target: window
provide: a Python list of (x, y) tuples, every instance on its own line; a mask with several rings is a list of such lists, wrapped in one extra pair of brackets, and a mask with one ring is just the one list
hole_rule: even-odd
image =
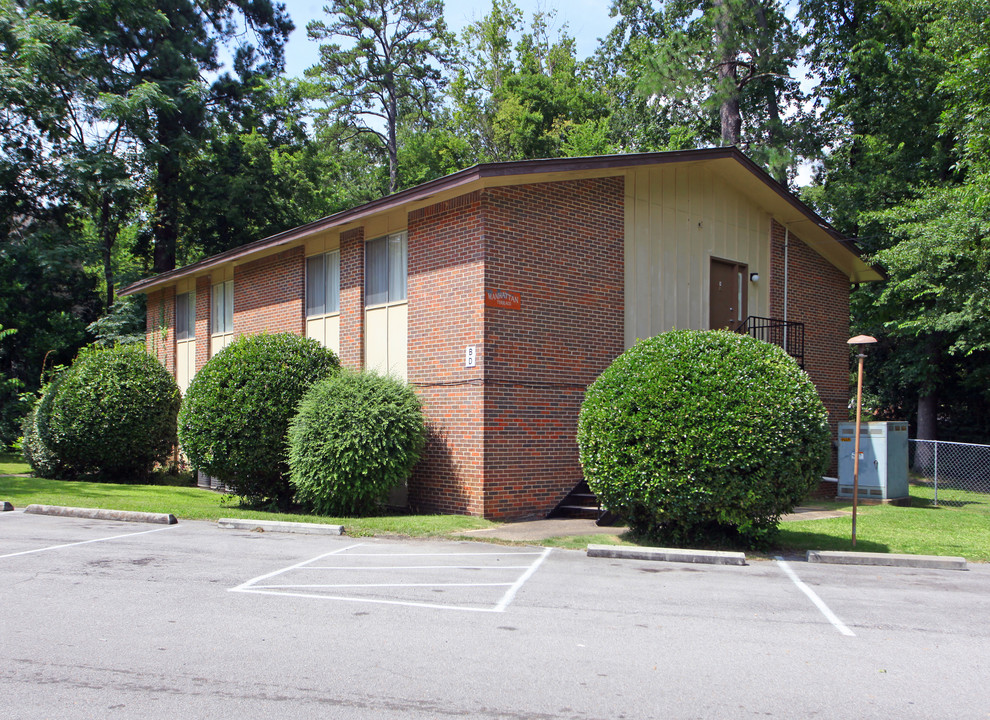
[(176, 339), (180, 341), (191, 340), (195, 338), (195, 321), (196, 317), (195, 298), (195, 292), (188, 292), (176, 295)]
[(339, 312), (340, 277), (340, 256), (339, 251), (333, 251), (307, 258), (306, 275), (306, 313), (308, 317), (330, 314)]
[(212, 328), (212, 335), (233, 333), (233, 281), (227, 281), (213, 285), (211, 294), (212, 304), (212, 314), (211, 318)]
[(402, 232), (372, 240), (366, 243), (365, 284), (365, 301), (367, 306), (379, 305), (405, 301), (407, 290), (407, 240), (406, 233)]

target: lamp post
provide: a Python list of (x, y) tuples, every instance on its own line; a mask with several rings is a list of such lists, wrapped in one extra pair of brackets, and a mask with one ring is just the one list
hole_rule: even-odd
[(876, 343), (876, 338), (865, 335), (859, 335), (848, 340), (847, 344), (858, 347), (858, 366), (855, 434), (854, 461), (852, 529), (852, 546), (856, 547), (856, 530), (858, 495), (858, 485), (860, 450), (860, 439), (863, 369), (865, 356), (865, 345)]

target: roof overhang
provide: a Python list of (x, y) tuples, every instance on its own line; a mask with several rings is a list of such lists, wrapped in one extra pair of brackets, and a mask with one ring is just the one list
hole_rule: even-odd
[(120, 290), (120, 296), (150, 292), (227, 263), (247, 260), (294, 246), (319, 233), (356, 227), (371, 217), (404, 208), (409, 211), (435, 204), (482, 188), (576, 179), (613, 176), (637, 167), (675, 163), (703, 165), (732, 184), (844, 273), (854, 283), (880, 280), (883, 276), (863, 260), (853, 244), (736, 148), (729, 147), (667, 152), (533, 160), (481, 164), (238, 247), (171, 271), (133, 283)]

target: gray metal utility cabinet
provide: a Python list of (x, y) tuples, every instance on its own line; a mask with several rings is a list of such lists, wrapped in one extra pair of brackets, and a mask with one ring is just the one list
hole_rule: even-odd
[[(861, 422), (860, 435), (860, 454), (858, 492), (860, 500), (892, 500), (908, 497), (908, 424), (904, 422)], [(854, 477), (855, 422), (842, 422), (838, 428), (838, 457), (839, 471), (838, 498), (852, 498)]]

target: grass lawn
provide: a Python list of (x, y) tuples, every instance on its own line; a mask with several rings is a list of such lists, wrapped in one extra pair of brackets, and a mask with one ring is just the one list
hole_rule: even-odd
[[(30, 472), (18, 456), (0, 454), (0, 500), (9, 500), (19, 509), (31, 503), (166, 513), (174, 513), (178, 518), (216, 521), (221, 517), (312, 522), (344, 525), (349, 536), (396, 534), (417, 537), (456, 535), (465, 531), (493, 527), (497, 524), (476, 517), (445, 515), (420, 515), (361, 518), (331, 518), (299, 514), (276, 513), (242, 508), (237, 499), (199, 488), (58, 481), (10, 475)], [(940, 506), (933, 508), (931, 487), (911, 485), (912, 506), (859, 506), (857, 514), (857, 551), (963, 556), (969, 560), (990, 562), (990, 495), (957, 491), (939, 491)], [(775, 548), (766, 554), (803, 552), (809, 550), (851, 550), (851, 516), (782, 523)], [(630, 537), (606, 532), (600, 535), (550, 538), (543, 545), (582, 550), (589, 544), (636, 544)], [(852, 511), (850, 502), (826, 502), (825, 508)]]
[(0, 475), (17, 474), (26, 474), (30, 473), (30, 466), (22, 460), (21, 456), (16, 454), (0, 453)]
[(9, 473), (20, 473), (29, 471), (26, 465), (15, 462), (12, 456), (0, 455), (0, 500), (7, 500), (19, 509), (31, 504), (40, 504), (173, 514), (180, 519), (214, 521), (222, 517), (336, 524), (344, 525), (348, 535), (355, 536), (396, 534), (417, 537), (438, 536), (491, 527), (497, 524), (480, 518), (451, 515), (390, 516), (363, 518), (333, 518), (299, 514), (267, 512), (241, 508), (238, 499), (211, 491), (192, 487), (183, 487), (58, 481), (31, 477), (10, 477)]
[[(911, 485), (910, 492), (912, 503), (910, 507), (887, 505), (859, 506), (857, 512), (857, 551), (961, 556), (974, 561), (990, 561), (990, 495), (957, 491), (939, 492), (940, 506), (931, 506), (932, 489), (922, 485)], [(787, 552), (816, 550), (851, 550), (851, 515), (847, 517), (782, 523), (777, 544), (779, 550)], [(850, 502), (824, 503), (830, 509), (853, 510)]]

